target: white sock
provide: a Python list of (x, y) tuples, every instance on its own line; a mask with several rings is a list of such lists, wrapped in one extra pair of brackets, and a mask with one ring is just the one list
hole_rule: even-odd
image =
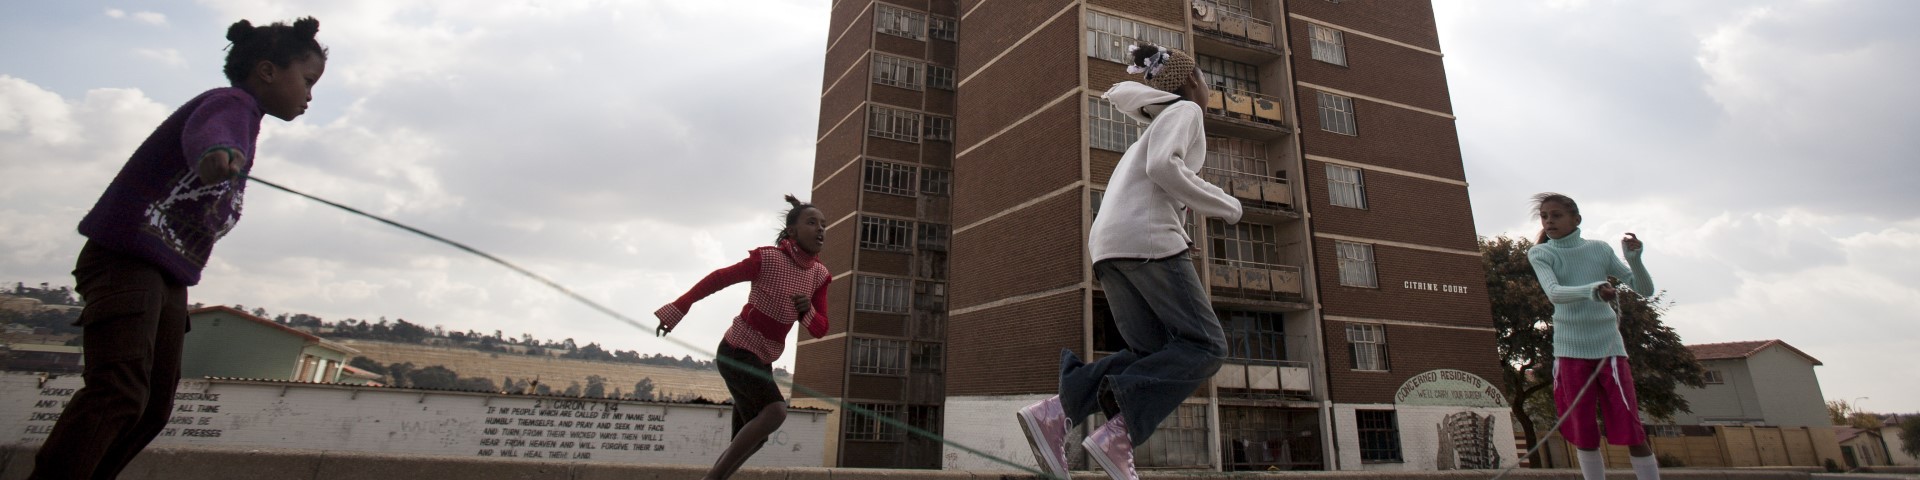
[(1659, 468), (1657, 458), (1652, 455), (1646, 456), (1630, 457), (1633, 470), (1638, 480), (1660, 480)]
[(1602, 453), (1598, 450), (1582, 450), (1576, 449), (1578, 461), (1584, 480), (1605, 480), (1605, 472), (1604, 474), (1605, 461)]

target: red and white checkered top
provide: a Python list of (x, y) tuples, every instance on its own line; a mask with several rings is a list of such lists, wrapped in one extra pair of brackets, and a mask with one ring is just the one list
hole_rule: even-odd
[[(751, 251), (748, 257), (737, 264), (712, 272), (679, 298), (654, 313), (670, 331), (681, 321), (694, 303), (733, 284), (751, 281), (748, 301), (724, 336), (726, 343), (754, 353), (762, 361), (770, 364), (783, 354), (785, 338), (796, 320), (805, 325), (810, 335), (817, 338), (825, 335), (829, 325), (827, 315), (827, 289), (831, 279), (827, 268), (815, 258), (784, 239), (778, 246), (762, 247)], [(810, 295), (810, 307), (803, 318), (791, 299), (796, 295)]]

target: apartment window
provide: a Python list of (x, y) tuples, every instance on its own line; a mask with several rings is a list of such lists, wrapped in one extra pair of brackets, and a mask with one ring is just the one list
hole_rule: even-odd
[(913, 182), (917, 167), (903, 164), (871, 160), (867, 160), (864, 169), (865, 173), (863, 181), (865, 190), (882, 193), (906, 196), (914, 196)]
[(926, 82), (929, 87), (951, 91), (955, 89), (955, 73), (952, 68), (935, 65), (928, 65), (927, 70), (927, 78)]
[(1228, 344), (1228, 358), (1245, 360), (1266, 361), (1275, 361), (1286, 360), (1282, 315), (1278, 313), (1223, 310), (1218, 313), (1223, 322)]
[(954, 131), (954, 119), (950, 117), (929, 115), (925, 116), (925, 123), (924, 138), (928, 140), (948, 142), (952, 142)]
[(1390, 367), (1390, 358), (1387, 346), (1384, 325), (1374, 324), (1353, 324), (1346, 327), (1352, 361), (1351, 369), (1365, 371), (1388, 371)]
[(942, 411), (940, 406), (930, 405), (908, 405), (907, 410), (907, 423), (911, 427), (939, 435), (942, 430)]
[(951, 41), (957, 41), (957, 31), (958, 27), (956, 19), (939, 15), (931, 15), (928, 25), (930, 36), (936, 39)]
[(1104, 197), (1104, 190), (1090, 190), (1089, 194), (1090, 200), (1089, 205), (1091, 215), (1096, 217), (1099, 213)]
[(1218, 259), (1237, 262), (1247, 262), (1270, 265), (1278, 263), (1278, 249), (1276, 229), (1272, 226), (1245, 222), (1233, 224), (1228, 224), (1219, 219), (1209, 218), (1206, 222), (1211, 243), (1211, 255)]
[(918, 113), (875, 105), (870, 105), (870, 120), (868, 130), (871, 136), (915, 143), (919, 143), (920, 126), (922, 115)]
[(852, 357), (849, 362), (850, 373), (882, 375), (903, 375), (906, 371), (906, 342), (901, 340), (862, 338), (854, 338)]
[(1210, 135), (1206, 137), (1207, 155), (1208, 166), (1232, 172), (1274, 177), (1275, 173), (1270, 168), (1266, 153), (1267, 149), (1264, 142), (1240, 138)]
[(1309, 32), (1311, 39), (1311, 54), (1313, 59), (1344, 66), (1347, 64), (1344, 48), (1343, 33), (1339, 30), (1315, 24), (1309, 24)]
[(908, 221), (884, 218), (861, 216), (860, 221), (859, 248), (870, 250), (906, 252), (910, 250), (910, 243), (914, 229), (912, 222)]
[(1256, 65), (1233, 61), (1207, 55), (1200, 55), (1195, 59), (1202, 70), (1204, 80), (1214, 89), (1222, 91), (1238, 91), (1258, 93), (1260, 89), (1259, 73)]
[(1244, 16), (1253, 16), (1252, 7), (1252, 0), (1216, 0), (1215, 3), (1218, 9), (1222, 12)]
[(848, 412), (846, 431), (845, 438), (849, 440), (898, 442), (904, 438), (902, 430), (895, 425), (881, 421), (877, 416), (897, 420), (900, 414), (899, 405), (866, 403), (853, 403), (854, 406), (871, 411), (872, 415), (865, 414), (865, 412)]
[(943, 370), (943, 347), (940, 343), (914, 342), (911, 354), (911, 367), (914, 372), (939, 372)]
[(939, 196), (947, 196), (951, 195), (952, 189), (952, 172), (949, 170), (935, 169), (927, 169), (922, 177), (921, 192), (925, 194)]
[(893, 56), (876, 54), (873, 58), (873, 79), (874, 83), (919, 91), (923, 89), (921, 72), (925, 67), (924, 63), (917, 61)]
[(1089, 125), (1090, 145), (1095, 148), (1119, 152), (1123, 152), (1140, 137), (1144, 127), (1118, 110), (1111, 102), (1099, 97), (1089, 97)]
[(1373, 253), (1373, 245), (1369, 244), (1346, 242), (1336, 242), (1341, 284), (1347, 286), (1374, 288), (1378, 288), (1376, 269), (1376, 264)]
[(1185, 467), (1208, 466), (1212, 463), (1208, 448), (1208, 429), (1207, 406), (1203, 404), (1182, 404), (1160, 424), (1155, 434), (1135, 450), (1135, 463), (1141, 467)]
[(859, 311), (882, 313), (905, 314), (908, 310), (908, 287), (906, 279), (863, 276), (859, 276), (856, 286), (855, 308)]
[(950, 229), (948, 225), (929, 223), (920, 223), (918, 242), (921, 249), (926, 250), (946, 251), (949, 245)]
[(1363, 176), (1360, 169), (1348, 166), (1332, 164), (1327, 164), (1326, 172), (1328, 177), (1329, 201), (1333, 205), (1361, 209), (1367, 209)]
[(1723, 372), (1719, 370), (1706, 370), (1703, 375), (1705, 384), (1724, 384), (1725, 380)]
[(1396, 411), (1391, 410), (1355, 410), (1361, 458), (1364, 463), (1396, 463), (1402, 461), (1401, 447), (1397, 429)]
[(876, 8), (877, 12), (875, 23), (878, 32), (919, 40), (925, 38), (926, 32), (927, 16), (923, 13), (883, 4), (877, 4)]
[(1124, 64), (1130, 62), (1127, 47), (1143, 41), (1180, 50), (1186, 50), (1184, 33), (1147, 24), (1093, 10), (1087, 10), (1087, 56)]
[(1323, 92), (1318, 92), (1318, 100), (1321, 125), (1323, 130), (1346, 135), (1357, 135), (1352, 98)]

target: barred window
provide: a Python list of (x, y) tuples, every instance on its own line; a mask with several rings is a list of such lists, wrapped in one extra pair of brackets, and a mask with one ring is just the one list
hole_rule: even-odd
[(906, 342), (901, 340), (864, 338), (855, 337), (852, 346), (853, 350), (849, 369), (852, 374), (903, 375), (906, 371)]
[(1373, 245), (1368, 244), (1338, 241), (1336, 247), (1340, 272), (1340, 281), (1342, 285), (1359, 287), (1378, 288)]
[(1278, 313), (1231, 310), (1223, 310), (1218, 312), (1226, 334), (1228, 349), (1227, 357), (1234, 359), (1275, 361), (1286, 360), (1282, 314)]
[(936, 39), (951, 41), (957, 41), (957, 35), (958, 23), (955, 18), (938, 15), (931, 15), (929, 23), (929, 28), (930, 36)]
[(1327, 164), (1327, 170), (1329, 194), (1329, 201), (1332, 205), (1362, 209), (1366, 208), (1363, 174), (1360, 169), (1348, 166), (1332, 164)]
[(1087, 22), (1086, 43), (1088, 56), (1124, 64), (1129, 62), (1127, 47), (1142, 41), (1185, 51), (1184, 33), (1139, 22), (1089, 9), (1087, 13)]
[(857, 278), (855, 306), (857, 311), (881, 313), (904, 314), (908, 312), (908, 297), (909, 289), (907, 279), (863, 276)]
[(1210, 465), (1211, 459), (1208, 448), (1209, 432), (1208, 410), (1205, 404), (1182, 404), (1158, 426), (1155, 434), (1135, 450), (1135, 463), (1141, 467), (1193, 467)]
[(1390, 371), (1390, 362), (1384, 325), (1374, 324), (1350, 324), (1347, 328), (1347, 332), (1352, 360), (1351, 366), (1352, 370), (1373, 371)]
[(895, 425), (884, 422), (875, 417), (883, 417), (897, 420), (900, 415), (899, 405), (866, 403), (852, 403), (857, 407), (872, 411), (873, 415), (850, 412), (844, 416), (847, 420), (845, 439), (849, 440), (898, 442), (904, 438), (903, 431)]
[(876, 8), (875, 27), (878, 32), (919, 40), (925, 38), (927, 18), (925, 13), (905, 9), (880, 3)]
[(875, 54), (873, 58), (873, 79), (874, 83), (910, 89), (918, 91), (923, 90), (921, 71), (925, 68), (925, 63), (914, 60), (887, 55)]
[(1260, 93), (1260, 84), (1258, 68), (1256, 65), (1239, 62), (1206, 55), (1198, 55), (1196, 60), (1203, 73), (1204, 80), (1214, 89), (1224, 91), (1239, 91)]
[(866, 160), (863, 183), (867, 191), (906, 196), (914, 196), (914, 178), (917, 167), (910, 165), (872, 160)]
[(1323, 130), (1347, 135), (1357, 135), (1357, 129), (1352, 98), (1323, 92), (1318, 92), (1318, 101), (1321, 125)]
[(884, 218), (861, 216), (860, 221), (859, 246), (863, 249), (872, 250), (905, 252), (910, 250), (910, 242), (914, 230), (913, 223), (908, 221)]
[(952, 68), (936, 65), (928, 65), (926, 84), (931, 87), (951, 91), (955, 90), (955, 72)]
[(1245, 222), (1228, 224), (1219, 219), (1208, 218), (1206, 222), (1212, 250), (1210, 254), (1219, 259), (1262, 264), (1277, 264), (1279, 260), (1277, 234), (1274, 226)]
[(943, 347), (940, 343), (920, 342), (914, 342), (911, 354), (911, 367), (914, 372), (939, 372), (943, 370)]
[(908, 425), (932, 433), (939, 434), (942, 430), (942, 407), (935, 405), (909, 405), (907, 409)]
[(1362, 462), (1368, 463), (1396, 463), (1402, 461), (1401, 444), (1398, 435), (1396, 412), (1392, 410), (1355, 410)]
[(918, 245), (925, 250), (947, 251), (950, 235), (950, 227), (946, 225), (930, 223), (920, 223)]
[(922, 115), (918, 113), (875, 105), (870, 105), (870, 120), (867, 132), (872, 136), (915, 143), (919, 142), (920, 125)]
[(925, 115), (925, 123), (924, 138), (928, 140), (948, 142), (952, 142), (954, 130), (954, 119), (951, 117), (931, 115)]
[(939, 196), (946, 196), (951, 195), (952, 189), (952, 174), (951, 170), (935, 169), (930, 168), (925, 170), (921, 184), (921, 192), (925, 194)]
[(1339, 30), (1315, 24), (1309, 24), (1309, 33), (1311, 40), (1311, 54), (1313, 59), (1344, 66), (1347, 64), (1344, 48), (1343, 33)]
[(1207, 167), (1219, 168), (1232, 172), (1253, 174), (1264, 176), (1272, 176), (1276, 173), (1271, 170), (1267, 158), (1267, 145), (1260, 141), (1234, 137), (1208, 135), (1205, 141), (1207, 148)]
[(1090, 146), (1111, 151), (1123, 152), (1138, 139), (1145, 126), (1138, 123), (1118, 110), (1111, 102), (1099, 97), (1088, 97), (1089, 105), (1089, 124)]

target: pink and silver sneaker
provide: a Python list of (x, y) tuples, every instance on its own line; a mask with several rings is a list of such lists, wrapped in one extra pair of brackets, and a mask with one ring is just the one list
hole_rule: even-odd
[(1016, 415), (1041, 469), (1049, 475), (1064, 479), (1070, 478), (1070, 473), (1066, 465), (1065, 448), (1068, 425), (1059, 397), (1057, 395), (1020, 409)]
[(1139, 480), (1134, 468), (1133, 445), (1122, 416), (1115, 416), (1087, 437), (1082, 444), (1113, 480)]

